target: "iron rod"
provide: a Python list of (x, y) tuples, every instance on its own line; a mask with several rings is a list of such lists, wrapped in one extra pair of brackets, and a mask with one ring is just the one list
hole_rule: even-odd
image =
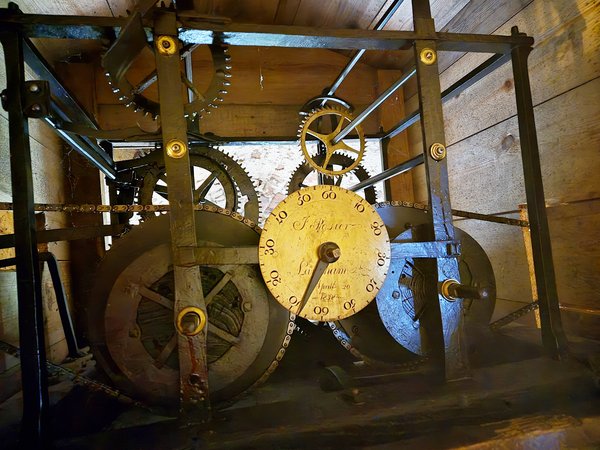
[(337, 144), (355, 128), (359, 125), (378, 107), (411, 78), (416, 74), (416, 68), (413, 68), (398, 80), (394, 83), (371, 104), (368, 106), (341, 131), (332, 140), (332, 144)]
[(379, 182), (385, 181), (395, 176), (411, 170), (415, 167), (424, 163), (424, 158), (423, 154), (421, 154), (409, 160), (399, 164), (365, 180), (349, 188), (349, 190), (353, 192), (368, 188)]
[[(364, 54), (367, 51), (364, 49), (360, 49), (352, 57), (342, 71), (338, 76), (327, 92), (327, 96), (333, 95), (348, 75)], [(405, 0), (395, 0), (395, 1), (378, 22), (374, 28), (376, 30), (382, 30), (392, 17), (404, 1)], [(324, 105), (325, 101), (321, 104)]]
[[(444, 102), (458, 95), (469, 87), (488, 75), (510, 59), (510, 54), (495, 54), (456, 82), (451, 86), (442, 92), (442, 101)], [(414, 111), (385, 134), (384, 138), (391, 139), (412, 125), (420, 120), (420, 111)]]

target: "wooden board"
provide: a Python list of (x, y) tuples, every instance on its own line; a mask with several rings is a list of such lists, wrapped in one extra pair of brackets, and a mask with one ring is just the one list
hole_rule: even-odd
[[(402, 89), (400, 89), (384, 102), (378, 111), (379, 115), (380, 124), (385, 130), (400, 121), (405, 116), (404, 107), (404, 98)], [(413, 187), (412, 174), (409, 172), (399, 175), (389, 180), (389, 195), (388, 200), (413, 201), (414, 197), (413, 192)], [(391, 168), (409, 159), (409, 152), (406, 131), (388, 141), (386, 167)], [(383, 92), (391, 85), (401, 77), (402, 72), (398, 71), (383, 71), (378, 71), (379, 91)]]

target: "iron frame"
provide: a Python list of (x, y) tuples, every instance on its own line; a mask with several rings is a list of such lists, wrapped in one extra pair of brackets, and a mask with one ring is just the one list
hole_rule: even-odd
[[(428, 152), (433, 143), (444, 144), (442, 102), (456, 95), (510, 59), (513, 67), (528, 211), (530, 216), (533, 254), (541, 317), (543, 343), (549, 355), (557, 359), (566, 354), (566, 339), (562, 329), (547, 221), (527, 63), (534, 39), (513, 29), (511, 36), (465, 34), (436, 32), (427, 1), (412, 0), (415, 31), (347, 30), (325, 30), (308, 27), (209, 23), (163, 10), (161, 23), (144, 18), (144, 25), (150, 37), (158, 31), (175, 36), (187, 44), (213, 44), (316, 48), (396, 50), (412, 45), (415, 53), (420, 108), (390, 130), (377, 137), (384, 143), (421, 119), (424, 145), (423, 155), (372, 178), (393, 176), (423, 163), (426, 169), (432, 221), (419, 238), (427, 243), (454, 241), (446, 160), (434, 160)], [(24, 63), (29, 62), (23, 46), (32, 38), (98, 39), (110, 42), (127, 23), (127, 18), (22, 14), (13, 3), (6, 9), (0, 9), (0, 37), (5, 50), (7, 81), (12, 88), (5, 102), (9, 115), (17, 274), (19, 281), (19, 323), (22, 354), (24, 410), (22, 428), (23, 440), (33, 448), (41, 445), (45, 437), (47, 396), (39, 265), (35, 222), (27, 121), (23, 109)], [(432, 254), (421, 260), (430, 274), (429, 313), (423, 318), (432, 346), (429, 352), (439, 371), (448, 378), (461, 377), (467, 369), (460, 347), (460, 323), (450, 324), (451, 339), (445, 346), (436, 284), (444, 275), (438, 267), (439, 260)], [(487, 52), (495, 55), (445, 91), (440, 93), (437, 65), (420, 62), (419, 53), (425, 47), (434, 51)], [(188, 193), (191, 177), (184, 160), (171, 163), (167, 170), (174, 174), (172, 191), (180, 206), (172, 215), (172, 231), (174, 249), (196, 245), (192, 202)], [(159, 89), (166, 95), (180, 90), (178, 77), (173, 78), (174, 68), (180, 62), (157, 57), (159, 72)], [(163, 124), (163, 145), (175, 137), (187, 143), (187, 126), (177, 105), (169, 105), (169, 112), (179, 116)], [(91, 145), (95, 152), (81, 152), (110, 177), (115, 164), (95, 148), (93, 140), (79, 135), (77, 141)], [(63, 111), (65, 119), (93, 126), (77, 108)], [(69, 95), (57, 79), (52, 79), (52, 93), (65, 100)], [(192, 297), (177, 281), (177, 293), (184, 303)], [(189, 268), (181, 267), (181, 280), (189, 280)], [(203, 343), (200, 337), (197, 355), (203, 361)], [(192, 394), (183, 394), (183, 404), (187, 407)], [(51, 78), (51, 72), (40, 70), (41, 78)], [(342, 72), (340, 83), (351, 68)]]

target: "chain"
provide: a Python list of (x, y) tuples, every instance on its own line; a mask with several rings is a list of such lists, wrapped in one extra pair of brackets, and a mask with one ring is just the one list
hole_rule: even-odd
[[(133, 204), (125, 205), (83, 204), (68, 204), (38, 203), (34, 205), (34, 211), (45, 212), (86, 213), (115, 213), (138, 212), (166, 212), (170, 211), (170, 204), (158, 205), (154, 204), (146, 205)], [(210, 204), (194, 204), (194, 211), (203, 211), (214, 212), (230, 216), (234, 219), (241, 222), (260, 233), (261, 229), (258, 224), (236, 212)], [(7, 202), (0, 202), (0, 210), (13, 210), (13, 203)]]
[[(49, 376), (65, 376), (74, 383), (90, 389), (92, 391), (100, 392), (110, 397), (114, 398), (123, 403), (146, 409), (151, 409), (142, 403), (122, 393), (118, 390), (109, 386), (79, 374), (69, 369), (53, 363), (49, 361), (45, 361)], [(0, 340), (0, 351), (20, 359), (20, 349), (6, 342)]]
[(490, 328), (492, 331), (496, 331), (500, 328), (508, 324), (513, 322), (529, 313), (538, 309), (540, 304), (536, 301), (528, 304), (505, 316), (501, 318), (490, 324)]
[[(473, 219), (516, 226), (523, 227), (529, 227), (529, 222), (525, 220), (514, 219), (492, 215), (481, 214), (453, 209), (451, 211), (454, 216)], [(414, 202), (398, 201), (386, 201), (372, 205), (376, 208), (383, 208), (391, 206), (399, 206), (428, 211), (428, 205)]]

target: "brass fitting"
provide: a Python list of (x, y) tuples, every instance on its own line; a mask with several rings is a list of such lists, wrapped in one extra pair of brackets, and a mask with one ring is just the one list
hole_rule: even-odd
[(442, 284), (440, 288), (440, 292), (443, 297), (448, 301), (453, 302), (458, 299), (456, 298), (458, 297), (453, 296), (450, 291), (452, 286), (456, 285), (460, 285), (460, 284), (457, 280), (449, 278), (445, 280)]
[(190, 306), (184, 308), (178, 313), (176, 321), (176, 327), (178, 332), (186, 336), (194, 336), (200, 333), (204, 328), (206, 324), (206, 313), (201, 309), (196, 307)]
[(187, 145), (182, 141), (177, 139), (173, 139), (167, 143), (166, 150), (169, 157), (177, 159), (182, 157), (186, 154), (187, 150)]
[(176, 53), (178, 49), (177, 42), (174, 38), (170, 36), (162, 35), (157, 38), (155, 42), (156, 47), (158, 51), (161, 55), (165, 55), (167, 56), (172, 55)]
[(433, 159), (437, 161), (439, 161), (443, 160), (446, 156), (447, 152), (446, 153), (446, 148), (443, 144), (439, 143), (435, 143), (430, 146), (430, 154)]
[(437, 55), (435, 51), (433, 49), (429, 48), (425, 48), (421, 50), (420, 55), (420, 59), (423, 64), (427, 65), (431, 65), (435, 63), (437, 59)]

